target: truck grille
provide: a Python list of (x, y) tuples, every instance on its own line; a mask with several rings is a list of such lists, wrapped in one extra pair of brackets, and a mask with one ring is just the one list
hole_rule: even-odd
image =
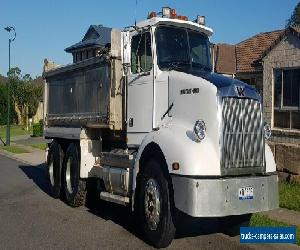
[(252, 173), (263, 172), (265, 168), (264, 151), (264, 140), (262, 110), (260, 102), (252, 99), (244, 99), (224, 97), (221, 104), (222, 117), (221, 128), (222, 133), (221, 140), (221, 165), (223, 174), (228, 175), (247, 174)]

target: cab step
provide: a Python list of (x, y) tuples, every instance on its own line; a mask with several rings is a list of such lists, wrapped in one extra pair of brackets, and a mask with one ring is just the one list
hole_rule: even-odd
[(111, 202), (116, 203), (121, 205), (125, 205), (129, 204), (130, 200), (129, 197), (126, 197), (114, 194), (107, 192), (101, 192), (100, 195), (100, 199)]

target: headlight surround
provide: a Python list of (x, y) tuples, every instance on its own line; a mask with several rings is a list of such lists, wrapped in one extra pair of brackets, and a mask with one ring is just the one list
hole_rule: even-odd
[(270, 139), (272, 132), (271, 133), (271, 128), (269, 124), (265, 122), (264, 127), (264, 133), (265, 139), (268, 139), (266, 140)]
[(195, 123), (193, 131), (195, 138), (197, 142), (200, 142), (205, 138), (206, 134), (206, 129), (205, 122), (202, 120), (197, 120)]

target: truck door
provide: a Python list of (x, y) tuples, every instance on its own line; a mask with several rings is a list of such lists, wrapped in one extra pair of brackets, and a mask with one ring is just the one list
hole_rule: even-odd
[(135, 34), (131, 36), (130, 43), (131, 51), (130, 55), (131, 59), (131, 65), (128, 77), (128, 88), (127, 111), (127, 129), (128, 145), (139, 145), (146, 134), (152, 130), (153, 112), (153, 62), (152, 55), (151, 36), (150, 32), (135, 33)]

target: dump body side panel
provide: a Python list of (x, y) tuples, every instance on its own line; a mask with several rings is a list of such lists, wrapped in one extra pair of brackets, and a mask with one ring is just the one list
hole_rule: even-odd
[(110, 90), (110, 64), (103, 62), (99, 62), (95, 61), (96, 62), (63, 72), (45, 78), (48, 84), (48, 103), (46, 103), (48, 112), (46, 116), (48, 126), (63, 126), (70, 125), (83, 126), (105, 124), (109, 125), (109, 112)]
[(124, 126), (123, 87), (123, 80), (121, 56), (121, 32), (116, 29), (111, 29), (111, 42), (110, 46), (103, 48), (102, 53), (98, 56), (65, 66), (60, 67), (49, 61), (44, 65), (45, 91), (45, 128), (50, 127), (84, 127), (107, 128), (114, 130), (123, 130)]

